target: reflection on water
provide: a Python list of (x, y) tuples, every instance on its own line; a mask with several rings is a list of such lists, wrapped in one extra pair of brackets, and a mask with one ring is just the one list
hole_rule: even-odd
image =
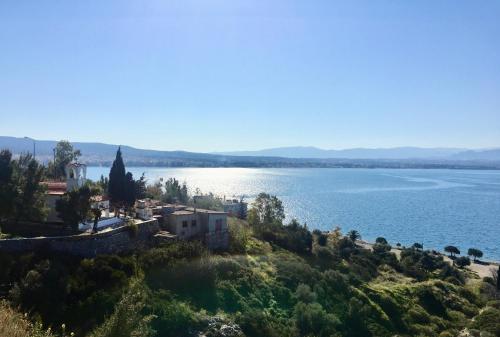
[[(466, 251), (469, 247), (476, 246), (484, 251), (487, 258), (500, 259), (500, 246), (497, 241), (500, 236), (500, 171), (439, 170), (353, 169), (256, 169), (234, 168), (129, 168), (136, 178), (144, 172), (149, 182), (164, 178), (173, 177), (187, 182), (191, 190), (198, 188), (203, 192), (212, 192), (220, 196), (245, 196), (250, 200), (263, 191), (276, 195), (282, 199), (285, 205), (288, 219), (294, 217), (314, 228), (329, 229), (338, 224), (346, 231), (354, 228), (359, 230), (366, 239), (372, 240), (378, 236), (384, 236), (394, 243), (399, 242), (408, 246), (416, 241), (423, 242), (428, 247), (442, 249), (443, 245), (454, 244)], [(88, 179), (98, 179), (101, 174), (109, 175), (109, 168), (88, 167)]]

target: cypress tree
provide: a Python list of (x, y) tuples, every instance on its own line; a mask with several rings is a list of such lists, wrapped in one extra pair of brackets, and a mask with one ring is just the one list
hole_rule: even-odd
[(126, 199), (125, 182), (126, 184), (125, 170), (125, 166), (123, 160), (120, 146), (116, 154), (116, 157), (112, 165), (109, 176), (108, 194), (111, 202), (116, 212), (116, 208), (120, 208), (124, 203)]
[(135, 203), (136, 199), (136, 186), (132, 173), (128, 172), (125, 176), (125, 204), (127, 208), (128, 208), (132, 207)]

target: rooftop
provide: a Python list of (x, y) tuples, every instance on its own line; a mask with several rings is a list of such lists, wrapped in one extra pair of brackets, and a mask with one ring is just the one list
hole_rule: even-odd
[(66, 182), (56, 181), (45, 181), (40, 183), (46, 186), (47, 186), (47, 194), (52, 195), (61, 195), (65, 194), (67, 190), (67, 186)]

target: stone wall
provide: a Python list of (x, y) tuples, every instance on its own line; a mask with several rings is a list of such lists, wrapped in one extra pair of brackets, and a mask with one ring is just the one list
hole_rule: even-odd
[(93, 234), (85, 234), (68, 236), (30, 238), (20, 238), (0, 240), (0, 251), (11, 252), (27, 252), (41, 250), (46, 250), (85, 257), (93, 257), (100, 254), (115, 254), (145, 248), (151, 244), (154, 234), (159, 231), (159, 226), (156, 218), (137, 224), (137, 230), (128, 226), (124, 226), (104, 232)]

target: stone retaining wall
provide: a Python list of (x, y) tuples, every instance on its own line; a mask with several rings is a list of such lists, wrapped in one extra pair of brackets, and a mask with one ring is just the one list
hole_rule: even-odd
[(144, 248), (150, 245), (152, 241), (153, 235), (159, 231), (159, 226), (156, 219), (154, 219), (137, 224), (137, 231), (128, 226), (124, 226), (104, 232), (93, 234), (85, 234), (68, 236), (30, 238), (20, 238), (0, 240), (0, 251), (9, 252), (27, 252), (41, 250), (47, 250), (55, 252), (65, 253), (85, 257), (93, 257), (100, 254), (115, 254)]

